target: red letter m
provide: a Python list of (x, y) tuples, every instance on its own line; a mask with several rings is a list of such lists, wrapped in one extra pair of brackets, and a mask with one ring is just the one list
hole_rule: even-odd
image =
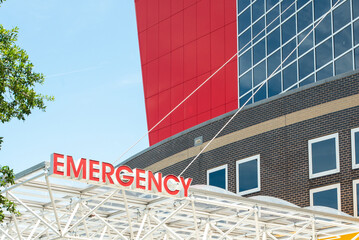
[(77, 161), (77, 167), (76, 167), (72, 157), (71, 156), (67, 156), (67, 177), (70, 177), (79, 178), (80, 173), (82, 173), (82, 179), (86, 179), (86, 160), (85, 158), (81, 158), (81, 159)]

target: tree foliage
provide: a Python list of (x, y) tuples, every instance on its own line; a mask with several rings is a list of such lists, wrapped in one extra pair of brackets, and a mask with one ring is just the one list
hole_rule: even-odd
[[(3, 221), (5, 216), (4, 211), (6, 211), (10, 213), (15, 213), (13, 214), (19, 215), (19, 213), (16, 209), (16, 205), (11, 201), (4, 196), (0, 195), (0, 222), (2, 222)], [(0, 168), (0, 188), (4, 188), (10, 185), (14, 184), (14, 174), (12, 168), (11, 170), (8, 166), (4, 166)]]

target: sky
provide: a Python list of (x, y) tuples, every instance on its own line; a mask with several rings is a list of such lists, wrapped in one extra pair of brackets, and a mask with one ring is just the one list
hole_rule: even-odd
[(148, 137), (144, 138), (136, 147), (119, 160), (120, 156), (147, 131), (136, 21), (134, 0), (53, 0), (49, 1), (37, 0), (8, 0), (0, 6), (0, 23), (8, 29), (17, 26), (19, 30), (17, 45), (26, 50), (34, 67), (34, 71), (45, 74), (45, 83), (35, 88), (40, 93), (55, 96), (55, 102), (47, 102), (46, 112), (35, 110), (24, 121), (13, 119), (8, 123), (0, 124), (0, 134), (4, 139), (0, 153), (0, 165), (8, 165), (17, 173), (41, 162), (50, 160), (50, 154), (55, 152), (79, 158), (84, 157), (112, 163), (120, 163), (136, 153), (148, 147)]

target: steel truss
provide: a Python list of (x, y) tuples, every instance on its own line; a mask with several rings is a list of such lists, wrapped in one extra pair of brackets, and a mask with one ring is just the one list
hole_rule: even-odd
[(349, 216), (316, 211), (241, 197), (231, 194), (210, 191), (193, 187), (190, 190), (190, 197), (180, 199), (152, 194), (120, 189), (110, 185), (102, 186), (90, 185), (73, 180), (56, 179), (47, 175), (49, 165), (45, 162), (17, 175), (16, 184), (0, 192), (7, 195), (11, 200), (15, 201), (21, 214), (20, 216), (7, 215), (5, 221), (0, 227), (0, 239), (137, 239), (175, 239), (179, 240), (200, 239), (224, 239), (228, 240), (241, 239), (313, 239), (330, 237), (346, 233), (359, 232), (359, 220)]

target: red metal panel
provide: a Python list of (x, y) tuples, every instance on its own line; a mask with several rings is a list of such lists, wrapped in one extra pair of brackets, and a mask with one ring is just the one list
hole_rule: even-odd
[(159, 141), (161, 141), (171, 136), (171, 127), (169, 126), (167, 127), (162, 128), (158, 131), (159, 133)]
[(176, 49), (181, 46), (183, 45), (183, 23), (184, 25), (183, 16), (183, 11), (180, 12), (176, 14), (171, 17), (171, 37), (172, 49)]
[[(168, 90), (161, 92), (159, 95), (159, 121), (167, 115), (171, 110), (171, 102), (168, 100), (171, 99), (171, 91), (169, 90)], [(160, 124), (159, 126), (160, 128), (169, 126), (171, 122), (170, 119), (169, 115), (168, 117), (163, 120)]]
[(159, 0), (159, 21), (161, 21), (170, 17), (171, 13), (171, 2), (168, 0)]
[(148, 1), (147, 8), (147, 21), (148, 27), (150, 27), (157, 23), (158, 23), (158, 15), (159, 17), (158, 11), (159, 9), (158, 4), (158, 0), (150, 0), (152, 1)]
[(183, 121), (179, 122), (176, 123), (172, 124), (171, 125), (171, 135), (174, 135), (178, 133), (183, 131), (184, 130), (183, 125)]
[(154, 25), (156, 26), (150, 27), (147, 31), (147, 47), (146, 45), (147, 53), (147, 61), (150, 61), (155, 59), (158, 58), (158, 46), (159, 42), (158, 37), (159, 37), (158, 30), (158, 25)]
[(185, 44), (196, 39), (196, 34), (197, 36), (196, 29), (197, 16), (196, 13), (197, 8), (196, 4), (189, 7), (184, 10), (184, 42)]
[(170, 52), (171, 50), (171, 22), (169, 18), (165, 20), (160, 22), (159, 25), (159, 56), (161, 56)]
[(148, 83), (146, 87), (147, 87), (147, 89), (146, 93), (147, 97), (154, 96), (152, 95), (158, 94), (158, 60), (156, 60), (149, 62), (147, 65), (147, 83)]
[(234, 100), (226, 104), (226, 112), (229, 112), (238, 108), (238, 100)]
[[(177, 13), (178, 12), (183, 10), (183, 8), (184, 0), (171, 0), (171, 11), (172, 15)], [(168, 1), (170, 0), (166, 0)]]
[(161, 92), (170, 88), (171, 86), (171, 54), (167, 54), (159, 58), (159, 92)]
[(211, 31), (213, 31), (224, 26), (224, 22), (225, 18), (224, 16), (225, 12), (225, 2), (227, 1), (211, 0), (211, 16), (210, 14), (211, 22)]
[(196, 125), (197, 125), (197, 116), (195, 116), (184, 120), (184, 129), (188, 129)]
[(228, 1), (224, 1), (225, 3), (225, 24), (232, 23), (232, 22), (236, 22), (237, 11), (236, 8), (236, 0), (232, 1), (232, 0)]
[[(142, 79), (143, 85), (144, 95), (145, 99), (148, 98), (147, 91), (147, 64), (143, 64), (141, 67), (142, 73)], [(146, 113), (148, 114), (147, 110)]]
[(196, 3), (198, 1), (196, 0), (184, 0), (184, 8), (186, 8)]
[[(213, 80), (210, 80), (204, 84), (197, 92), (198, 96), (197, 101), (198, 108), (198, 113), (207, 112), (205, 111), (210, 111), (211, 107), (211, 81)], [(198, 77), (198, 85), (199, 85), (207, 79), (210, 75), (209, 73)]]
[(199, 124), (208, 120), (211, 119), (211, 111), (209, 111), (202, 113), (198, 114), (197, 119), (198, 124)]
[(171, 57), (171, 85), (172, 87), (177, 85), (183, 83), (183, 63), (184, 65), (183, 58), (183, 49), (182, 47), (173, 51), (172, 50)]
[(197, 2), (197, 37), (200, 37), (210, 33), (210, 23), (211, 22), (210, 17), (210, 1), (208, 0), (202, 0)]
[(146, 64), (147, 62), (147, 31), (145, 31), (141, 33), (140, 32), (139, 37), (140, 52), (141, 60), (141, 64)]
[(200, 75), (206, 73), (210, 71), (210, 36), (209, 34), (197, 40), (197, 74)]
[(224, 28), (221, 28), (211, 33), (211, 52), (210, 50), (211, 56), (211, 67), (212, 71), (216, 71), (219, 67), (223, 65), (225, 61), (224, 58), (224, 48), (225, 50), (224, 43)]
[(237, 101), (238, 99), (238, 84), (237, 65), (237, 60), (235, 57), (235, 59), (228, 63), (226, 67), (226, 102), (230, 102), (234, 100)]
[(225, 40), (224, 38), (225, 44), (225, 61), (226, 61), (232, 57), (237, 51), (237, 37), (236, 39), (237, 34), (236, 25), (236, 21), (225, 26)]
[(138, 31), (139, 33), (143, 31), (147, 28), (147, 4), (148, 0), (136, 0), (135, 2), (136, 14)]
[[(154, 96), (147, 98), (145, 102), (146, 102), (146, 112), (148, 113), (147, 115), (148, 129), (152, 128), (158, 121), (158, 95), (154, 95)], [(159, 128), (154, 129), (155, 130)]]
[(211, 80), (211, 103), (212, 108), (219, 107), (217, 106), (224, 105), (226, 102), (226, 86), (225, 69), (223, 69), (216, 74), (215, 74)]
[(226, 111), (225, 105), (221, 105), (221, 106), (214, 108), (211, 110), (211, 118), (214, 118), (223, 114), (227, 112)]
[[(173, 109), (184, 99), (183, 84), (181, 84), (171, 88), (171, 109)], [(183, 121), (184, 117), (184, 105), (180, 105), (170, 116), (171, 118), (171, 123), (173, 124), (177, 122)]]
[[(184, 104), (184, 117), (185, 119), (188, 118), (195, 116), (197, 113), (197, 95), (195, 92)], [(194, 78), (190, 80), (185, 82), (184, 85), (184, 98), (186, 97), (197, 88), (197, 80), (198, 79)]]
[(157, 143), (158, 141), (159, 143), (158, 132), (159, 131), (153, 131), (149, 133), (149, 143), (151, 146)]
[(194, 41), (190, 43), (185, 45), (184, 48), (184, 79), (185, 81), (195, 77), (197, 76), (196, 74), (197, 66), (196, 47), (196, 42)]

